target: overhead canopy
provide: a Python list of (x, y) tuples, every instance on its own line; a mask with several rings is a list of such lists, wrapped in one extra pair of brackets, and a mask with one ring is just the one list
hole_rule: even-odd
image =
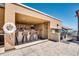
[(49, 21), (37, 18), (30, 16), (17, 13), (16, 14), (16, 22), (18, 23), (31, 24), (38, 24), (46, 22), (47, 22)]
[(72, 30), (72, 29), (68, 27), (64, 27), (63, 25), (62, 29), (68, 30)]

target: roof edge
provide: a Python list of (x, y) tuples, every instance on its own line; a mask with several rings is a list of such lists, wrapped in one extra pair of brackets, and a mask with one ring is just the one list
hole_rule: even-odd
[(41, 13), (41, 14), (54, 19), (62, 22), (61, 20), (57, 18), (52, 16), (40, 11), (33, 8), (20, 3), (15, 3), (13, 4), (17, 4), (21, 6), (32, 10), (36, 12)]

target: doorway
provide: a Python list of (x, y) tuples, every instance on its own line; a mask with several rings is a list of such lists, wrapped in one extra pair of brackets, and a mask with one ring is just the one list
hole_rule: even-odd
[(0, 7), (0, 47), (4, 47), (4, 34), (3, 30), (4, 20), (4, 8)]

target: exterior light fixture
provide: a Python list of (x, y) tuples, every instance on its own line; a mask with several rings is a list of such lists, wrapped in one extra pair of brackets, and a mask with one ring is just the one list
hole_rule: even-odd
[(8, 33), (12, 33), (15, 32), (16, 28), (16, 26), (12, 23), (5, 23), (3, 27), (4, 32), (10, 34)]

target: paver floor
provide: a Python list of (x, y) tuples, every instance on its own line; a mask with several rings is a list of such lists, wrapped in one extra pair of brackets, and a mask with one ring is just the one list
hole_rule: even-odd
[(75, 56), (79, 55), (79, 45), (75, 43), (70, 43), (68, 44), (60, 42), (61, 43), (57, 42), (47, 41), (45, 42), (31, 46), (20, 49), (16, 50), (9, 51), (4, 53), (0, 54), (2, 56)]

